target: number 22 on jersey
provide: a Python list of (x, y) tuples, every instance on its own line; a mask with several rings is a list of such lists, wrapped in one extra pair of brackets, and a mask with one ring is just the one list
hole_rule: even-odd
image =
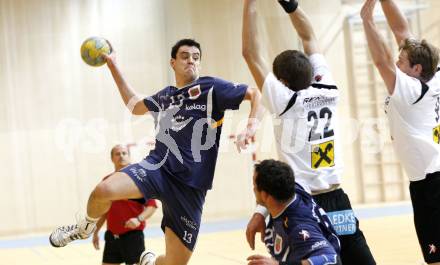
[[(312, 110), (308, 112), (307, 119), (312, 125), (309, 133), (308, 140), (310, 142), (327, 138), (334, 136), (334, 132), (333, 129), (330, 129), (331, 124), (332, 112), (328, 107), (324, 107), (318, 111)], [(331, 140), (315, 144), (312, 144), (311, 153), (311, 168), (315, 169), (334, 166), (334, 140)], [(321, 122), (325, 122), (324, 126), (319, 126)], [(319, 128), (323, 128), (321, 132)]]

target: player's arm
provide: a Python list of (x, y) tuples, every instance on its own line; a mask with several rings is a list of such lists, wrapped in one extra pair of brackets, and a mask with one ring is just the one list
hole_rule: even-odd
[(361, 13), (361, 17), (363, 21), (364, 30), (365, 32), (369, 50), (370, 50), (371, 57), (381, 76), (384, 81), (389, 94), (393, 94), (396, 80), (396, 67), (392, 57), (392, 54), (390, 50), (387, 46), (384, 40), (376, 26), (374, 22), (373, 15), (374, 8), (377, 0), (366, 0), (362, 8)]
[(99, 250), (99, 232), (101, 228), (105, 222), (107, 217), (107, 214), (101, 216), (96, 225), (96, 228), (93, 234), (92, 242), (95, 249), (98, 250)]
[(239, 152), (243, 149), (246, 149), (247, 145), (250, 144), (252, 137), (254, 137), (257, 130), (264, 114), (264, 109), (261, 104), (261, 94), (260, 90), (256, 88), (248, 87), (245, 94), (244, 99), (250, 101), (251, 107), (248, 119), (247, 125), (244, 131), (240, 133), (237, 137), (236, 145)]
[(380, 0), (381, 5), (387, 21), (393, 33), (398, 45), (399, 45), (405, 40), (409, 38), (413, 37), (410, 31), (408, 22), (406, 18), (405, 18), (403, 14), (393, 0)]
[[(254, 254), (256, 255), (252, 255), (247, 258), (248, 262), (248, 265), (279, 265), (283, 263), (280, 263), (272, 257), (262, 256), (264, 255)], [(297, 265), (297, 264), (291, 264), (293, 265)], [(302, 265), (303, 264), (299, 264), (298, 265)]]
[(110, 70), (114, 80), (117, 86), (121, 96), (125, 104), (132, 114), (137, 115), (142, 115), (148, 112), (148, 108), (145, 105), (142, 98), (138, 95), (136, 93), (126, 81), (116, 62), (114, 51), (111, 55), (105, 56), (107, 63), (107, 65)]
[(152, 206), (145, 206), (143, 212), (136, 218), (140, 221), (143, 221), (149, 219), (155, 212), (157, 208), (158, 207)]
[(261, 241), (261, 242), (265, 242), (264, 241), (266, 226), (265, 219), (269, 214), (268, 209), (261, 205), (257, 204), (255, 211), (253, 215), (248, 223), (246, 230), (246, 238), (248, 243), (252, 250), (256, 249), (255, 248), (255, 237), (256, 233), (260, 233)]
[(319, 52), (319, 47), (318, 42), (311, 23), (310, 20), (306, 14), (298, 5), (298, 0), (288, 0), (290, 1), (282, 0), (277, 1), (289, 15), (291, 22), (295, 29), (302, 42), (305, 54), (310, 55), (314, 54)]
[(257, 26), (257, 11), (256, 0), (245, 0), (243, 10), (242, 40), (242, 54), (260, 91), (261, 91), (264, 83), (265, 78), (270, 71), (270, 68), (266, 60), (264, 59), (263, 54), (261, 47), (261, 39), (259, 38), (259, 34)]
[(244, 96), (244, 100), (249, 100), (251, 105), (251, 109), (249, 114), (248, 121), (247, 125), (244, 131), (240, 133), (237, 137), (236, 145), (239, 152), (244, 149), (246, 149), (248, 144), (250, 144), (252, 137), (254, 137), (256, 132), (263, 117), (264, 113), (264, 109), (261, 103), (261, 94), (260, 90), (256, 88), (248, 87)]
[(341, 264), (336, 254), (323, 254), (316, 256), (312, 256), (307, 259), (308, 260), (303, 260), (301, 261), (301, 265), (321, 265), (332, 264), (339, 265)]
[(106, 221), (107, 215), (107, 213), (102, 216), (100, 218), (97, 222), (96, 225), (96, 230), (93, 232), (96, 234), (100, 233), (99, 232), (99, 231)]
[(134, 229), (138, 227), (142, 224), (142, 222), (148, 219), (153, 215), (156, 210), (157, 206), (154, 200), (149, 200), (146, 205), (144, 205), (143, 211), (137, 216), (131, 218), (125, 222), (125, 227), (130, 229)]

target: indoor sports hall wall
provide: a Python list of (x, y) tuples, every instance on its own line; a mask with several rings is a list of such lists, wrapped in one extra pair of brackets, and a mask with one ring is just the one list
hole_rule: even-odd
[[(143, 158), (149, 147), (148, 142), (154, 138), (152, 119), (148, 117), (131, 117), (126, 110), (106, 66), (93, 69), (82, 62), (79, 53), (81, 42), (89, 36), (102, 36), (110, 41), (117, 53), (118, 61), (130, 84), (140, 93), (149, 95), (173, 81), (173, 73), (169, 65), (171, 46), (180, 38), (193, 37), (203, 45), (202, 74), (217, 76), (234, 81), (255, 85), (241, 55), (241, 24), (242, 2), (235, 0), (95, 0), (81, 1), (59, 0), (0, 0), (0, 158), (2, 169), (0, 175), (0, 197), (1, 215), (0, 235), (45, 230), (74, 219), (76, 212), (84, 211), (88, 195), (99, 180), (112, 171), (109, 150), (116, 143), (137, 143), (132, 150), (137, 159)], [(342, 119), (340, 127), (345, 148), (344, 159), (346, 164), (343, 184), (354, 202), (372, 202), (396, 200), (401, 197), (381, 197), (380, 192), (368, 197), (362, 196), (365, 187), (357, 172), (365, 171), (364, 178), (375, 174), (361, 168), (356, 160), (365, 146), (359, 145), (362, 122), (353, 118), (354, 109), (351, 79), (347, 75), (354, 66), (347, 52), (347, 17), (356, 12), (359, 1), (323, 0), (301, 0), (300, 4), (311, 17), (323, 50), (341, 90), (342, 95), (340, 109)], [(208, 193), (204, 219), (230, 219), (249, 215), (254, 207), (252, 188), (252, 153), (238, 154), (233, 145), (233, 137), (244, 123), (249, 105), (245, 102), (243, 110), (228, 113), (223, 131), (222, 150), (218, 161), (213, 190)], [(287, 17), (273, 0), (259, 0), (259, 8), (263, 42), (269, 60), (284, 49), (297, 49), (300, 45)], [(418, 1), (428, 5), (415, 12), (413, 26), (439, 46), (440, 28), (437, 14), (440, 9), (440, 1)], [(257, 136), (257, 159), (275, 157), (270, 125), (266, 123)], [(416, 1), (399, 1), (410, 6), (415, 5)]]

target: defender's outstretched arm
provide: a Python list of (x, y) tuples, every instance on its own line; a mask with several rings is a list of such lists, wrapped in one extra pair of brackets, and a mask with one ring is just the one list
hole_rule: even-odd
[(289, 14), (290, 19), (298, 35), (302, 41), (303, 46), (305, 54), (310, 55), (320, 52), (318, 42), (310, 20), (305, 12), (299, 7), (295, 11)]
[(387, 21), (394, 35), (398, 45), (399, 45), (406, 39), (413, 37), (412, 33), (410, 32), (409, 25), (407, 20), (403, 14), (393, 0), (380, 0), (381, 5)]
[(376, 4), (376, 0), (366, 0), (363, 6), (361, 11), (361, 15), (369, 49), (373, 62), (377, 68), (381, 76), (384, 81), (388, 91), (390, 95), (393, 94), (396, 80), (396, 67), (390, 50), (387, 46), (384, 40), (376, 26), (374, 22), (373, 13)]
[(257, 9), (255, 0), (245, 0), (243, 10), (242, 40), (242, 54), (260, 91), (261, 91), (266, 77), (270, 70), (269, 64), (267, 62), (264, 58), (260, 43), (261, 39), (259, 38), (259, 34), (257, 26)]

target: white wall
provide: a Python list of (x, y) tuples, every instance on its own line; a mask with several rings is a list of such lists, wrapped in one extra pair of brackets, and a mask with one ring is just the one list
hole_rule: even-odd
[[(150, 117), (134, 118), (128, 116), (110, 75), (105, 67), (95, 69), (84, 64), (80, 59), (79, 48), (85, 38), (96, 35), (105, 37), (111, 41), (118, 55), (118, 61), (127, 79), (138, 92), (148, 95), (174, 81), (169, 65), (170, 49), (174, 42), (183, 37), (192, 37), (201, 42), (203, 51), (202, 74), (219, 76), (230, 80), (255, 85), (241, 55), (241, 26), (242, 2), (234, 0), (132, 0), (128, 1), (108, 0), (79, 1), (59, 0), (0, 0), (0, 158), (2, 169), (0, 176), (0, 217), (1, 221), (0, 234), (7, 234), (48, 229), (60, 224), (72, 222), (77, 211), (84, 211), (88, 195), (99, 180), (112, 170), (108, 152), (113, 145), (120, 142), (133, 142), (152, 136), (152, 123)], [(213, 191), (208, 193), (204, 218), (230, 218), (248, 216), (254, 206), (252, 188), (252, 163), (250, 154), (238, 155), (228, 136), (237, 132), (237, 127), (245, 118), (249, 108), (246, 102), (243, 109), (228, 116), (223, 135), (222, 151), (219, 157)], [(340, 111), (344, 119), (350, 119), (343, 35), (339, 30), (342, 26), (340, 0), (304, 0), (300, 3), (310, 15), (331, 67), (342, 92)], [(268, 51), (268, 61), (284, 49), (298, 48), (298, 41), (287, 17), (274, 1), (259, 1), (260, 25), (263, 29), (263, 45)], [(345, 158), (344, 186), (354, 201), (358, 200), (358, 188), (351, 142), (347, 140)], [(425, 10), (422, 19), (422, 28), (431, 28), (427, 34), (436, 38), (438, 46), (439, 32), (436, 12), (440, 7), (438, 1), (431, 0), (434, 9)], [(259, 152), (259, 159), (275, 156), (273, 145), (271, 151)]]

